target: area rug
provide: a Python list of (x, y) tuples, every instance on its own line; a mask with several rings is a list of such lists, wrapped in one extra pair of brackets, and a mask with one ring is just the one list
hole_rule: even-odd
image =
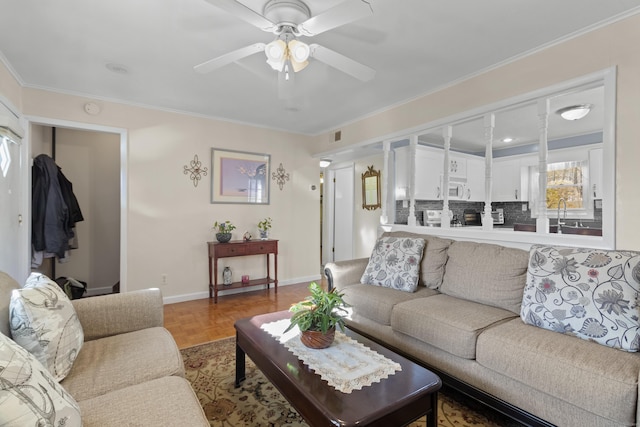
[[(239, 388), (234, 387), (235, 375), (235, 336), (181, 350), (185, 365), (186, 375), (199, 399), (211, 426), (238, 427), (269, 427), (288, 426), (297, 427), (308, 426), (305, 422), (247, 356), (246, 363), (246, 379)], [(438, 393), (438, 427), (445, 427), (489, 427), (522, 426), (473, 402), (461, 403), (462, 397), (448, 391)], [(411, 427), (425, 427), (425, 419), (411, 423)]]

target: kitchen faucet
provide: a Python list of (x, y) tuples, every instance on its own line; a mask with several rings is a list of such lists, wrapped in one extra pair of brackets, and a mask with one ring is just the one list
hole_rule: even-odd
[[(564, 198), (560, 198), (558, 202), (557, 211), (557, 233), (560, 234), (562, 233), (561, 226), (566, 224), (566, 214), (567, 206), (566, 201)], [(560, 206), (562, 202), (564, 205), (564, 214), (563, 218), (564, 222), (560, 222)]]

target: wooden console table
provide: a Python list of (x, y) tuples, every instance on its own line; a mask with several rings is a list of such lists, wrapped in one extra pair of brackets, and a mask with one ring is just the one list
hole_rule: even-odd
[[(265, 285), (269, 288), (270, 283), (274, 283), (275, 294), (277, 291), (278, 278), (277, 271), (278, 240), (269, 239), (267, 240), (253, 240), (249, 241), (239, 240), (226, 243), (212, 242), (207, 242), (208, 246), (209, 268), (209, 296), (214, 298), (214, 303), (217, 303), (218, 290), (234, 289), (260, 285)], [(240, 281), (234, 282), (230, 285), (222, 285), (218, 284), (218, 259), (222, 258), (255, 255), (261, 255), (266, 254), (267, 268), (267, 273), (265, 278), (253, 279), (246, 283)], [(270, 265), (269, 254), (274, 254), (274, 278), (270, 278)]]

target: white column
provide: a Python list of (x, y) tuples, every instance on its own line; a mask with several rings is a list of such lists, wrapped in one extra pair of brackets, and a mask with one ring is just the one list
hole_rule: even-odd
[(415, 207), (415, 191), (416, 169), (416, 152), (418, 140), (418, 136), (413, 134), (410, 138), (409, 171), (409, 199), (410, 205), (409, 209), (408, 226), (416, 226), (417, 222), (416, 220)]
[(390, 151), (391, 141), (383, 141), (383, 156), (384, 154), (383, 162), (381, 195), (382, 203), (380, 220), (380, 224), (388, 224), (389, 219), (388, 217), (388, 213), (391, 209), (395, 209), (395, 201), (394, 205), (390, 205), (388, 189), (390, 188), (390, 181), (392, 177), (390, 165)]
[(442, 186), (443, 201), (443, 205), (441, 223), (441, 228), (450, 228), (451, 218), (449, 206), (449, 190), (448, 192), (449, 184), (450, 160), (450, 146), (452, 135), (452, 126), (443, 126), (444, 152), (444, 162)]
[(484, 230), (493, 230), (493, 222), (491, 214), (492, 209), (491, 205), (492, 183), (492, 172), (493, 164), (492, 149), (494, 136), (495, 120), (495, 113), (489, 113), (484, 116), (484, 128), (485, 150), (485, 204), (484, 206), (482, 226)]
[(549, 234), (549, 219), (547, 215), (546, 197), (547, 179), (548, 146), (547, 142), (548, 128), (548, 118), (550, 105), (548, 99), (540, 99), (537, 104), (539, 123), (539, 160), (538, 167), (539, 177), (538, 184), (539, 200), (537, 201), (538, 207), (538, 216), (536, 222), (536, 233)]

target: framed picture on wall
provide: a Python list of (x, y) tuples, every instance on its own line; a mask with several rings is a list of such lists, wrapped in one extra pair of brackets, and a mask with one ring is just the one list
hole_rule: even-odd
[(269, 204), (270, 188), (270, 154), (264, 154), (212, 148), (211, 187), (211, 203), (235, 203), (258, 204)]

